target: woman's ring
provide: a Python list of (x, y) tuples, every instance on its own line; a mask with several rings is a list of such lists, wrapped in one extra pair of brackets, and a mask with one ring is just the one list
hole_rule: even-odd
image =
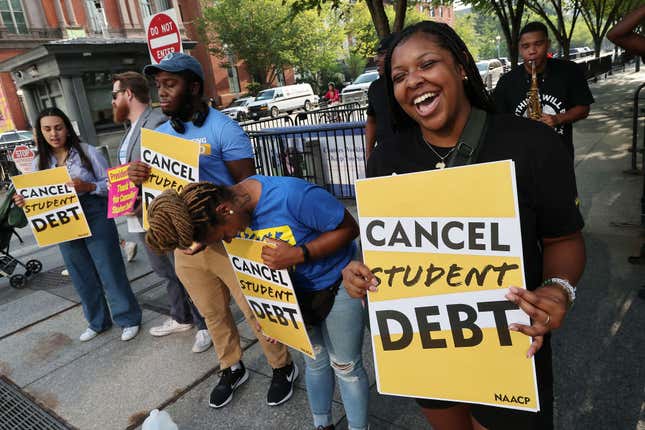
[(551, 319), (550, 314), (547, 314), (547, 318), (545, 322), (543, 324), (544, 326), (548, 326), (549, 324)]

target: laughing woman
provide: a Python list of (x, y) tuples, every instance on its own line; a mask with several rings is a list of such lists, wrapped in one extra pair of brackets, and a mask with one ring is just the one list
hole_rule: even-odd
[(354, 240), (358, 234), (357, 224), (341, 203), (323, 189), (299, 179), (284, 177), (269, 177), (256, 175), (230, 187), (224, 187), (205, 182), (187, 185), (181, 192), (167, 191), (156, 197), (149, 209), (149, 228), (145, 242), (159, 252), (188, 248), (195, 242), (207, 244), (230, 240), (237, 236), (270, 241), (274, 245), (263, 247), (262, 258), (271, 269), (291, 269), (291, 277), (315, 353), (315, 360), (305, 356), (307, 393), (315, 427), (319, 429), (333, 429), (331, 410), (336, 375), (350, 429), (367, 429), (368, 380), (362, 363), (363, 311), (361, 300), (350, 298), (341, 284), (341, 271), (350, 261), (355, 251)]
[[(109, 328), (114, 320), (123, 329), (121, 339), (125, 341), (132, 339), (137, 335), (141, 321), (141, 309), (131, 289), (120, 250), (117, 229), (114, 220), (107, 218), (107, 163), (104, 157), (93, 147), (80, 141), (74, 130), (68, 117), (59, 108), (46, 108), (37, 117), (35, 131), (38, 153), (33, 163), (33, 171), (63, 166), (67, 167), (91, 232), (93, 236), (58, 244), (75, 289), (80, 297), (84, 314), (89, 326), (80, 336), (80, 341), (88, 341)], [(16, 193), (14, 200), (17, 206), (24, 207), (25, 199)]]
[[(370, 177), (423, 171), (444, 168), (458, 152), (457, 145), (462, 139), (470, 147), (480, 146), (474, 162), (479, 163), (510, 159), (515, 162), (527, 291), (510, 287), (507, 298), (521, 307), (533, 319), (530, 326), (514, 324), (509, 328), (534, 338), (527, 355), (535, 355), (541, 407), (539, 414), (485, 406), (418, 399), (424, 414), (435, 430), (552, 429), (552, 384), (550, 331), (561, 326), (575, 295), (575, 285), (581, 277), (585, 262), (584, 242), (581, 233), (583, 222), (577, 207), (574, 174), (568, 154), (558, 135), (543, 124), (510, 115), (494, 115), (490, 97), (486, 91), (473, 58), (459, 36), (447, 25), (427, 21), (405, 28), (392, 43), (386, 59), (385, 75), (391, 111), (394, 115), (397, 129), (402, 131), (376, 148), (368, 161), (367, 172)], [(343, 282), (352, 297), (363, 297), (367, 290), (376, 290), (377, 281), (365, 264), (354, 261), (343, 271)]]

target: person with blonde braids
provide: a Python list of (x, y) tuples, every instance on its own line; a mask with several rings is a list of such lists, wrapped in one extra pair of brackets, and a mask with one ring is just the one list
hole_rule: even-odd
[[(170, 53), (158, 64), (146, 65), (143, 73), (153, 80), (158, 92), (161, 110), (170, 120), (158, 127), (156, 131), (200, 143), (201, 149), (199, 159), (199, 180), (231, 185), (255, 174), (253, 150), (249, 138), (235, 121), (207, 105), (203, 99), (204, 75), (201, 65), (194, 57), (181, 53)], [(235, 390), (248, 379), (249, 374), (242, 361), (243, 354), (238, 330), (229, 305), (232, 296), (255, 330), (253, 314), (243, 296), (223, 245), (217, 241), (209, 246), (197, 243), (189, 248), (174, 252), (176, 274), (204, 319), (218, 357), (222, 375), (209, 395), (209, 407), (222, 408), (232, 401)], [(297, 370), (285, 345), (268, 343), (260, 331), (256, 331), (263, 352), (273, 372), (266, 399), (268, 406), (276, 406), (284, 403), (292, 396), (294, 383), (297, 377)], [(141, 161), (133, 161), (128, 168), (129, 179), (138, 186), (150, 176), (150, 166)]]
[(225, 187), (206, 182), (187, 185), (180, 194), (170, 190), (164, 192), (153, 201), (149, 209), (150, 227), (146, 236), (146, 244), (159, 252), (189, 248), (194, 242), (208, 244), (230, 241), (237, 236), (269, 242), (262, 250), (263, 261), (271, 269), (289, 269), (298, 301), (316, 355), (314, 360), (305, 355), (307, 393), (315, 427), (319, 429), (333, 429), (331, 410), (336, 374), (350, 429), (366, 429), (369, 382), (362, 362), (363, 310), (361, 299), (352, 299), (341, 285), (342, 277), (341, 271), (351, 260), (356, 250), (353, 240), (358, 236), (357, 223), (342, 204), (322, 188), (297, 178), (255, 175), (233, 186)]

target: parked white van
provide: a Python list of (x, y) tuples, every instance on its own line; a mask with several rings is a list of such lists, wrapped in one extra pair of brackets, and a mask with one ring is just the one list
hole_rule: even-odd
[(291, 112), (298, 109), (310, 110), (314, 105), (318, 103), (318, 96), (314, 94), (313, 90), (310, 84), (296, 84), (268, 89), (260, 92), (253, 102), (248, 104), (248, 108), (249, 116), (254, 119), (269, 115), (276, 118), (281, 112)]

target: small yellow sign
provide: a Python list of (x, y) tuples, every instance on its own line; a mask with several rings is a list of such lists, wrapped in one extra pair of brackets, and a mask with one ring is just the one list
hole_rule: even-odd
[(264, 264), (261, 257), (262, 247), (267, 246), (265, 242), (236, 238), (229, 244), (225, 244), (226, 249), (243, 293), (248, 303), (256, 317), (264, 334), (309, 356), (314, 358), (313, 348), (309, 338), (297, 300), (293, 286), (287, 270), (273, 270)]
[(180, 192), (186, 184), (199, 181), (199, 164), (200, 144), (196, 142), (147, 129), (141, 129), (141, 160), (151, 167), (150, 177), (142, 185), (143, 217), (143, 226), (147, 231), (148, 227), (147, 213), (149, 206), (153, 199), (167, 189), (173, 189)]
[(25, 197), (25, 205), (23, 209), (28, 220), (35, 238), (40, 247), (92, 236), (90, 230), (74, 187), (66, 184), (72, 181), (66, 167), (59, 167), (11, 177), (17, 193)]
[(504, 297), (510, 286), (525, 288), (521, 232), (513, 162), (509, 160), (455, 168), (361, 180), (356, 183), (357, 200), (364, 262), (379, 280), (378, 291), (368, 293), (372, 339), (379, 393), (455, 401), (532, 411), (540, 410), (534, 359), (525, 356), (531, 340), (528, 336), (507, 330), (510, 323), (530, 324), (530, 319), (519, 307)]

